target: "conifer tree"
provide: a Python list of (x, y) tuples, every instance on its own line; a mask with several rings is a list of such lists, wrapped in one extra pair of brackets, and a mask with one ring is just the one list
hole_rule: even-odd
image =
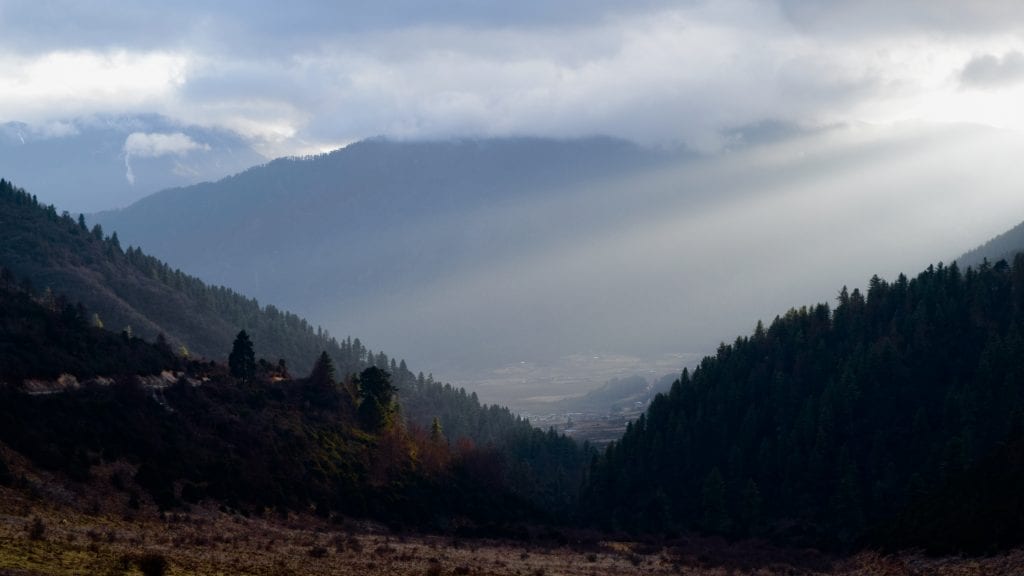
[(310, 380), (313, 384), (324, 387), (332, 387), (336, 385), (335, 378), (336, 371), (333, 361), (325, 350), (320, 355), (315, 363), (312, 371), (310, 375)]
[(244, 383), (252, 382), (255, 376), (256, 364), (253, 344), (245, 330), (241, 330), (237, 335), (233, 344), (232, 350), (229, 356), (229, 367), (231, 375)]
[(371, 431), (387, 429), (392, 423), (395, 411), (395, 401), (394, 396), (396, 389), (392, 386), (389, 373), (375, 366), (370, 366), (361, 372), (358, 379), (358, 386), (360, 399), (359, 414), (365, 427)]
[(442, 426), (439, 418), (435, 416), (432, 421), (431, 428), (430, 437), (433, 442), (438, 443), (444, 442), (445, 438), (444, 437)]

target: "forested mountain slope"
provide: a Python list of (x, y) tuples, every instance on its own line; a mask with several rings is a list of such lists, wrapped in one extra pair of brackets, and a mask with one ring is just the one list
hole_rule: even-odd
[(691, 374), (685, 371), (667, 395), (658, 395), (647, 412), (592, 467), (583, 505), (604, 525), (649, 530), (695, 529), (726, 535), (767, 535), (791, 541), (846, 546), (867, 540), (891, 545), (926, 546), (936, 549), (981, 551), (1020, 543), (1024, 537), (1024, 506), (1015, 489), (1024, 478), (1020, 464), (1024, 413), (1024, 256), (1018, 256), (1011, 267), (1005, 261), (962, 271), (955, 265), (930, 267), (912, 280), (902, 276), (890, 283), (874, 277), (866, 293), (841, 291), (835, 309), (825, 304), (794, 310), (707, 356)]
[(438, 318), (443, 308), (417, 299), (430, 297), (446, 283), (537, 252), (547, 252), (590, 230), (604, 230), (622, 223), (623, 213), (615, 204), (642, 205), (624, 185), (616, 202), (603, 187), (643, 170), (666, 165), (680, 156), (649, 150), (625, 141), (607, 138), (557, 140), (536, 137), (431, 141), (365, 140), (321, 156), (279, 159), (222, 180), (159, 192), (124, 209), (88, 216), (110, 232), (197, 277), (288, 308), (337, 332), (349, 329), (436, 370), (465, 376), (469, 365), (490, 367), (539, 346), (526, 337), (509, 347), (506, 331), (467, 339), (464, 328), (451, 320)]
[[(598, 138), (564, 141), (536, 138), (506, 138), (502, 139), (405, 142), (377, 139), (362, 141), (324, 155), (301, 158), (281, 158), (221, 180), (161, 191), (120, 210), (95, 214), (96, 221), (159, 258), (208, 280), (277, 302), (292, 300), (297, 292), (323, 299), (322, 284), (343, 287), (330, 297), (351, 300), (367, 291), (407, 279), (441, 274), (454, 263), (478, 256), (482, 248), (500, 248), (497, 242), (481, 234), (477, 242), (465, 243), (465, 235), (480, 232), (451, 226), (494, 204), (510, 206), (533, 197), (549, 195), (560, 188), (663, 162), (666, 157), (621, 140)], [(293, 278), (306, 279), (297, 286)]]
[[(323, 355), (308, 378), (291, 379), (274, 368), (245, 373), (219, 364), (181, 359), (163, 342), (152, 344), (124, 333), (117, 335), (88, 323), (82, 306), (62, 303), (47, 293), (35, 294), (16, 284), (11, 273), (5, 269), (0, 270), (0, 448), (0, 484), (14, 484), (3, 454), (10, 448), (41, 468), (62, 473), (74, 481), (90, 481), (96, 465), (126, 465), (113, 482), (118, 489), (131, 493), (137, 509), (142, 488), (162, 510), (207, 500), (245, 511), (316, 509), (319, 514), (362, 515), (443, 528), (455, 519), (489, 523), (556, 519), (551, 515), (571, 504), (567, 494), (546, 494), (544, 477), (533, 477), (532, 468), (546, 472), (542, 458), (552, 458), (577, 473), (586, 456), (568, 439), (537, 431), (511, 441), (507, 430), (490, 430), (499, 443), (449, 442), (439, 422), (430, 432), (406, 424), (397, 409), (390, 374), (372, 365), (356, 376), (336, 381), (333, 363)], [(62, 376), (62, 383), (41, 389), (35, 379), (54, 379), (59, 375), (76, 375), (81, 381)], [(474, 406), (464, 405), (464, 413), (472, 419)], [(161, 372), (162, 378), (141, 378)], [(496, 428), (501, 418), (489, 418)]]
[(235, 333), (244, 328), (254, 337), (257, 354), (275, 361), (282, 357), (299, 373), (307, 372), (321, 350), (328, 350), (343, 372), (354, 372), (365, 363), (366, 351), (358, 341), (337, 342), (297, 316), (270, 306), (260, 306), (257, 301), (222, 287), (212, 287), (133, 248), (124, 249), (116, 233), (106, 236), (98, 225), (88, 230), (81, 219), (76, 222), (68, 213), (59, 215), (54, 207), (42, 205), (33, 196), (4, 180), (0, 182), (0, 264), (41, 290), (49, 289), (83, 305), (106, 327), (116, 332), (128, 328), (133, 333), (152, 341), (162, 332), (176, 350), (182, 345), (191, 353), (214, 359), (225, 359)]
[(166, 370), (179, 370), (185, 361), (162, 340), (154, 345), (125, 333), (115, 334), (94, 326), (86, 309), (80, 304), (74, 304), (51, 292), (35, 295), (19, 285), (10, 270), (0, 267), (0, 376), (0, 385), (20, 386), (26, 379), (56, 380), (66, 373), (80, 379), (127, 375), (144, 376), (158, 374)]
[[(147, 340), (164, 342), (162, 349), (180, 355), (184, 344), (192, 353), (224, 362), (239, 330), (245, 329), (253, 340), (256, 358), (266, 358), (272, 366), (282, 357), (293, 375), (308, 375), (322, 350), (328, 353), (342, 381), (372, 366), (388, 372), (396, 389), (403, 419), (411, 429), (429, 430), (436, 418), (447, 441), (453, 446), (463, 442), (499, 452), (503, 463), (494, 465), (494, 473), (504, 477), (518, 494), (540, 501), (545, 509), (568, 513), (575, 499), (587, 450), (564, 437), (537, 430), (504, 407), (481, 405), (476, 395), (410, 371), (404, 361), (397, 362), (382, 352), (371, 352), (356, 339), (337, 340), (309, 325), (305, 320), (221, 287), (213, 288), (133, 248), (124, 251), (115, 234), (105, 237), (99, 226), (90, 231), (66, 214), (58, 215), (55, 207), (41, 205), (34, 197), (4, 180), (0, 180), (0, 267), (32, 286), (75, 326), (81, 322), (123, 333), (111, 342)], [(64, 342), (65, 329), (54, 331), (11, 321), (11, 351), (0, 345), (0, 354), (10, 354), (5, 376), (15, 385), (25, 378), (53, 378), (65, 372), (77, 377), (146, 373), (141, 367), (125, 362), (133, 358), (130, 348), (84, 346), (76, 339)]]

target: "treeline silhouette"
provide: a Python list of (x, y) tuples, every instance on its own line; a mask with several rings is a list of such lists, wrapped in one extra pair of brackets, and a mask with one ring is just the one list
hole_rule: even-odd
[(646, 414), (627, 428), (626, 435), (592, 463), (583, 503), (591, 519), (605, 526), (648, 531), (697, 530), (734, 537), (769, 536), (792, 542), (841, 547), (870, 542), (976, 552), (1021, 542), (1024, 535), (1024, 506), (1017, 490), (1024, 478), (1021, 438), (1024, 404), (1024, 255), (1018, 255), (1011, 266), (1002, 261), (962, 272), (956, 265), (930, 267), (912, 280), (902, 275), (892, 284), (873, 276), (866, 292), (841, 290), (835, 310), (824, 304), (792, 311), (705, 358), (691, 374), (685, 370), (668, 394), (656, 397)]
[(245, 328), (254, 338), (258, 355), (276, 360), (284, 358), (295, 371), (307, 372), (320, 352), (326, 350), (344, 373), (359, 371), (373, 362), (372, 352), (357, 339), (339, 340), (298, 316), (270, 305), (262, 306), (256, 301), (222, 286), (210, 286), (131, 246), (123, 250), (116, 232), (107, 236), (98, 224), (89, 229), (82, 215), (76, 220), (66, 212), (59, 214), (54, 206), (40, 203), (36, 197), (0, 178), (0, 264), (41, 289), (47, 288), (89, 308), (109, 330), (117, 332), (129, 327), (133, 334), (153, 341), (161, 332), (176, 351), (183, 345), (189, 353), (213, 359), (224, 359), (239, 328)]
[(29, 287), (19, 284), (11, 271), (0, 266), (0, 378), (0, 383), (19, 384), (28, 378), (55, 380), (63, 374), (72, 374), (78, 379), (132, 375), (154, 375), (166, 370), (180, 370), (185, 362), (173, 352), (165, 340), (159, 338), (157, 344), (150, 344), (126, 332), (116, 334), (94, 326), (86, 309), (80, 304), (74, 304), (48, 290), (40, 294), (33, 293)]
[[(315, 509), (322, 515), (346, 514), (445, 529), (467, 520), (490, 531), (520, 522), (567, 522), (590, 451), (562, 435), (537, 430), (504, 408), (481, 405), (475, 395), (411, 372), (379, 353), (372, 356), (378, 364), (341, 377), (330, 356), (322, 352), (307, 378), (290, 378), (286, 366), (261, 359), (230, 366), (178, 356), (162, 337), (154, 344), (125, 332), (117, 335), (90, 323), (87, 309), (50, 292), (34, 293), (8, 270), (0, 268), (0, 407), (0, 441), (42, 467), (62, 472), (75, 480), (88, 481), (96, 464), (125, 460), (138, 468), (133, 480), (162, 508), (177, 508), (208, 500), (242, 511)], [(26, 379), (53, 380), (65, 374), (76, 376), (73, 386), (53, 385), (34, 395), (24, 386)], [(139, 377), (173, 373), (174, 383), (144, 381)], [(252, 341), (236, 337), (252, 354)]]

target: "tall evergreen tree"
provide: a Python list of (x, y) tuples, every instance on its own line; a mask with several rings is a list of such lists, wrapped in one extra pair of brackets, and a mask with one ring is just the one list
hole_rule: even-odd
[(241, 330), (235, 338), (229, 358), (229, 368), (231, 375), (244, 383), (252, 382), (255, 377), (256, 367), (254, 348), (251, 340), (245, 330)]
[(336, 383), (335, 378), (336, 372), (333, 360), (324, 350), (318, 358), (310, 375), (310, 380), (313, 384), (324, 387), (333, 387)]
[(432, 421), (431, 425), (430, 436), (431, 440), (437, 443), (441, 443), (445, 441), (443, 430), (441, 423), (439, 418), (435, 416)]
[(364, 425), (368, 430), (376, 431), (388, 428), (393, 421), (396, 409), (394, 397), (396, 390), (391, 383), (391, 375), (386, 371), (375, 366), (370, 366), (361, 372), (358, 378), (358, 387), (360, 399), (359, 413)]

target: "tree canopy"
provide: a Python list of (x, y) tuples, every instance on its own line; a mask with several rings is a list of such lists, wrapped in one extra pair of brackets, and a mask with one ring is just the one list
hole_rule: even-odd
[(591, 466), (583, 508), (604, 525), (643, 530), (695, 529), (729, 536), (766, 535), (794, 542), (847, 547), (867, 539), (959, 549), (983, 550), (1024, 534), (1024, 508), (1005, 477), (986, 491), (985, 501), (1002, 501), (1005, 511), (978, 501), (973, 508), (936, 504), (953, 498), (951, 489), (969, 476), (976, 482), (989, 482), (977, 471), (1000, 447), (1017, 446), (1024, 424), (1024, 257), (1018, 254), (1012, 266), (1003, 261), (962, 272), (955, 264), (932, 266), (911, 280), (901, 274), (893, 283), (872, 277), (865, 292), (841, 290), (834, 309), (825, 304), (795, 309), (730, 344), (723, 344), (691, 373), (684, 370), (668, 394), (656, 396), (646, 413)]

